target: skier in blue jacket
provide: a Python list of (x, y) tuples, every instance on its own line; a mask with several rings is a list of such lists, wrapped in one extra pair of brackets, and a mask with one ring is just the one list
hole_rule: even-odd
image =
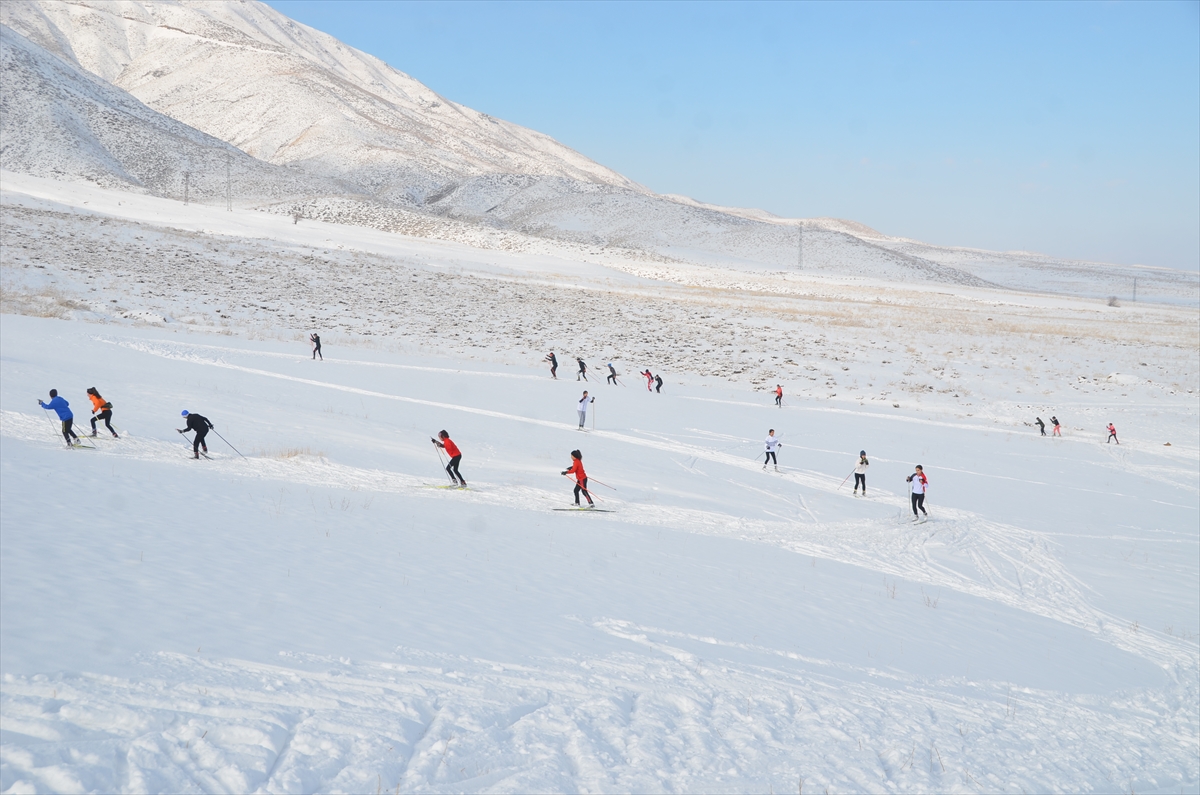
[(55, 410), (61, 422), (62, 433), (68, 447), (74, 445), (73, 439), (78, 441), (78, 436), (72, 431), (73, 419), (73, 414), (70, 409), (68, 401), (59, 396), (56, 389), (50, 389), (49, 394), (51, 399), (49, 403), (38, 400), (39, 406), (46, 410)]

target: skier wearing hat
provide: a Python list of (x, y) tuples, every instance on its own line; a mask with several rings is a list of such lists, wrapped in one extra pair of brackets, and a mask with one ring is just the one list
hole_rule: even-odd
[(911, 486), (911, 504), (915, 522), (925, 522), (928, 518), (928, 514), (924, 506), (924, 502), (928, 487), (928, 479), (921, 465), (916, 465), (914, 473), (905, 479)]
[(581, 492), (586, 499), (589, 508), (594, 508), (594, 503), (587, 488), (588, 479), (582, 463), (582, 454), (578, 449), (571, 451), (572, 462), (568, 470), (563, 470), (561, 474), (567, 476), (573, 475), (576, 481), (574, 488), (574, 504), (577, 508), (581, 505), (579, 499)]
[(854, 493), (857, 497), (859, 486), (861, 484), (863, 497), (866, 493), (866, 475), (869, 465), (865, 450), (860, 451), (860, 458), (854, 469), (854, 474), (855, 480)]
[(438, 439), (431, 439), (434, 445), (445, 450), (450, 459), (449, 463), (445, 468), (453, 483), (457, 477), (457, 482), (460, 488), (467, 488), (467, 483), (459, 471), (459, 466), (462, 456), (461, 451), (450, 438), (446, 429), (438, 432)]
[(205, 438), (209, 430), (214, 428), (213, 424), (206, 418), (201, 415), (192, 413), (187, 410), (183, 410), (180, 415), (186, 419), (186, 428), (176, 430), (182, 434), (190, 430), (195, 432), (193, 443), (194, 458), (199, 459), (201, 448), (206, 455), (208, 453)]
[(614, 365), (610, 362), (607, 366), (610, 372), (606, 379), (606, 383), (610, 382), (614, 385), (618, 384), (617, 383), (617, 374)]
[(69, 407), (69, 403), (59, 395), (56, 389), (50, 389), (49, 394), (51, 399), (49, 403), (44, 403), (39, 398), (38, 403), (43, 409), (55, 411), (61, 422), (61, 431), (68, 447), (73, 447), (78, 441), (78, 437), (72, 429), (73, 421), (73, 413)]

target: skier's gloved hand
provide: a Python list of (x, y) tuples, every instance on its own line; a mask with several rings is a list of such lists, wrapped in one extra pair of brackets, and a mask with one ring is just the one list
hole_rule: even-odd
[(560, 474), (565, 476), (566, 475), (569, 473), (569, 470), (565, 470), (560, 473)]

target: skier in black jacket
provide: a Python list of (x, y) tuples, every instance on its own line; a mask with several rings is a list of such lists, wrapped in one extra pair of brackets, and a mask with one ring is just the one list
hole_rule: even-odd
[(204, 453), (208, 452), (205, 440), (208, 431), (214, 427), (208, 419), (198, 414), (183, 410), (182, 415), (186, 420), (186, 427), (177, 431), (182, 434), (190, 430), (195, 432), (193, 443), (194, 458), (200, 458), (199, 452), (202, 448)]

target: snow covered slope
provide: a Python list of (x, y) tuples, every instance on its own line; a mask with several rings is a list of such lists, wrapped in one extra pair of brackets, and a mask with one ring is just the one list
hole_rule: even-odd
[[(327, 344), (325, 362), (312, 362), (303, 343), (189, 331), (182, 324), (141, 328), (4, 315), (0, 322), (0, 545), (0, 712), (4, 727), (0, 782), (5, 791), (239, 792), (824, 791), (1195, 791), (1197, 784), (1197, 494), (1194, 427), (1180, 435), (1185, 404), (1158, 399), (1160, 417), (1132, 425), (1137, 409), (1117, 409), (1124, 445), (1106, 447), (1093, 429), (1076, 432), (1077, 407), (1059, 409), (1071, 424), (1063, 440), (965, 417), (838, 410), (795, 396), (783, 410), (746, 389), (670, 381), (665, 395), (597, 383), (596, 430), (575, 431), (573, 407), (582, 383), (550, 380), (529, 363), (404, 354), (380, 346)], [(120, 439), (97, 437), (95, 450), (64, 450), (32, 399), (54, 385), (78, 408), (89, 385), (115, 404)], [(604, 514), (570, 513), (570, 485), (559, 475), (570, 449), (581, 448)], [(181, 407), (203, 413), (246, 458), (210, 434), (211, 460), (193, 461), (175, 430)], [(429, 435), (445, 427), (462, 448), (470, 491), (446, 491)], [(933, 479), (928, 524), (910, 525), (903, 478), (919, 460)], [(838, 486), (862, 446), (872, 455), (867, 499)], [(782, 472), (762, 472), (756, 451), (768, 426), (783, 434)]]
[(227, 189), (239, 201), (263, 201), (348, 191), (333, 181), (258, 161), (234, 147), (149, 108), (125, 92), (52, 55), (7, 26), (0, 26), (0, 116), (3, 120), (4, 140), (0, 155), (0, 165), (9, 170), (62, 179), (81, 179), (108, 187), (118, 187), (183, 198), (185, 172), (189, 172), (188, 197), (200, 201), (225, 200)]
[(269, 162), (301, 166), (313, 173), (348, 179), (386, 201), (419, 201), (429, 192), (456, 178), (488, 173), (546, 174), (630, 188), (635, 184), (544, 135), (457, 105), (379, 60), (294, 21), (259, 2), (57, 2), (4, 3), (0, 19), (48, 49), (128, 91), (153, 108)]
[[(0, 792), (1057, 791), (1195, 792), (1200, 785), (1200, 403), (1200, 335), (1193, 308), (1071, 299), (956, 284), (935, 290), (865, 277), (690, 265), (554, 244), (510, 250), (508, 232), (469, 245), (122, 192), (7, 173), (1, 178), (0, 357)], [(59, 388), (86, 429), (84, 389), (93, 385), (114, 405), (117, 440), (101, 431), (92, 449), (67, 450), (34, 399)], [(578, 447), (605, 513), (573, 513), (563, 467)], [(430, 435), (445, 427), (462, 449), (470, 491), (447, 491)], [(209, 459), (195, 460), (175, 430), (184, 407), (213, 420)], [(905, 476), (920, 462), (931, 477), (928, 523), (911, 525)], [(869, 453), (868, 496), (853, 497), (845, 480), (861, 448)], [(779, 472), (762, 470), (760, 448), (768, 427), (783, 438)], [(597, 396), (588, 431), (576, 430), (574, 407), (584, 387)], [(666, 380), (662, 394), (648, 392), (633, 374), (647, 366)], [(1063, 437), (1042, 439), (1031, 422), (1057, 415)], [(314, 361), (303, 338), (315, 327), (325, 339), (324, 360)], [(571, 379), (574, 355), (592, 364), (592, 382)], [(550, 380), (540, 359), (556, 350), (561, 380)], [(625, 385), (593, 375), (611, 360)], [(1104, 444), (1106, 423), (1117, 423), (1122, 444)], [(783, 408), (768, 396), (783, 383)]]

